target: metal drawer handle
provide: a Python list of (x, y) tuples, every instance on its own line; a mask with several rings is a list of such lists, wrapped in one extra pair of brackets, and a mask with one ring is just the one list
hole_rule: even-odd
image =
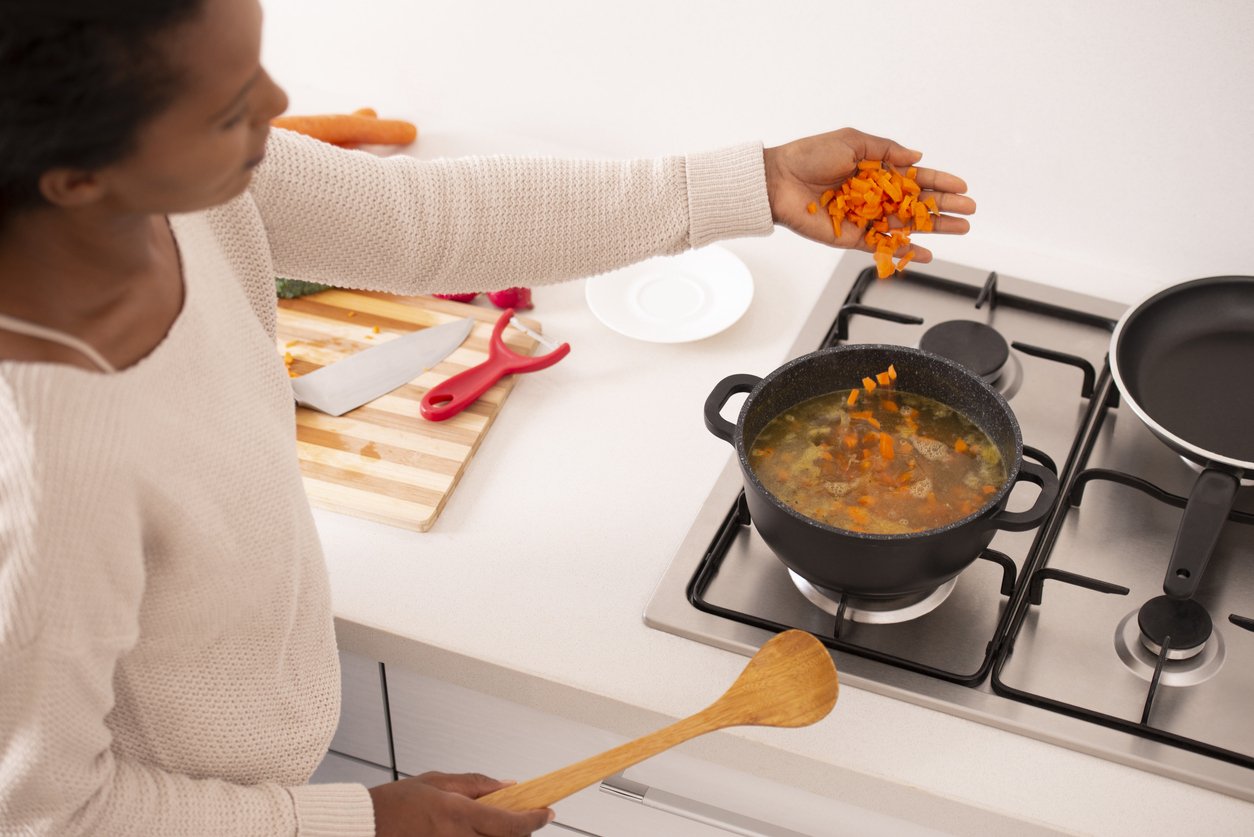
[(711, 805), (673, 794), (627, 779), (620, 772), (604, 780), (600, 786), (600, 790), (615, 796), (635, 802), (745, 837), (810, 837), (801, 833), (780, 827)]

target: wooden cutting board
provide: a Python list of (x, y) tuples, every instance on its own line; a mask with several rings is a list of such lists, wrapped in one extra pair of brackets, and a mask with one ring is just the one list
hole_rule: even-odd
[[(298, 456), (307, 494), (314, 506), (416, 531), (427, 531), (435, 522), (512, 389), (518, 376), (506, 376), (465, 411), (444, 422), (431, 422), (421, 417), (418, 402), (430, 387), (487, 359), (489, 340), (500, 310), (422, 296), (406, 297), (371, 292), (332, 290), (278, 302), (277, 345), (293, 376), (305, 374), (397, 335), (471, 316), (477, 320), (468, 339), (443, 361), (400, 389), (336, 418), (302, 407), (296, 407)], [(518, 353), (531, 356), (538, 343), (515, 328), (506, 328), (504, 339)], [(532, 319), (519, 318), (537, 333), (541, 327)]]

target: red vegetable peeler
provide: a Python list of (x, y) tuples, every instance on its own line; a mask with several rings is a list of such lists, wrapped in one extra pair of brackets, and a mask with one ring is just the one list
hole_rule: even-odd
[[(491, 338), (487, 360), (444, 381), (428, 390), (421, 400), (420, 411), (423, 417), (432, 421), (442, 421), (453, 417), (471, 404), (505, 375), (537, 371), (554, 365), (569, 353), (570, 347), (568, 343), (555, 346), (514, 318), (514, 308), (504, 310), (496, 322)], [(506, 327), (511, 324), (552, 350), (547, 354), (531, 357), (518, 354), (508, 347), (501, 337)]]

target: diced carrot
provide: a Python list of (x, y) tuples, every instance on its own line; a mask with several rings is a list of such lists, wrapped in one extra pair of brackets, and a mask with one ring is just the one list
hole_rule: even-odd
[(894, 458), (895, 454), (892, 438), (889, 434), (881, 434), (879, 441), (880, 452), (884, 459), (891, 460)]
[(894, 365), (890, 364), (889, 368), (887, 370), (891, 380), (896, 380), (898, 376)]
[(855, 405), (857, 401), (859, 396), (860, 390), (856, 389), (851, 390), (846, 403), (850, 406)]
[(862, 381), (863, 386), (869, 394), (869, 393), (873, 392), (877, 385), (873, 379), (869, 377), (864, 377)]
[(964, 452), (968, 450), (968, 444), (962, 439), (960, 438), (955, 442), (954, 447), (955, 451), (960, 453)]
[(846, 434), (842, 440), (845, 447), (849, 449), (854, 449), (857, 445), (857, 436), (853, 434)]
[(990, 495), (996, 492), (996, 487), (990, 484), (985, 484), (982, 488), (983, 493), (986, 495)]
[(807, 212), (810, 214), (815, 214), (818, 208), (816, 203), (812, 201), (807, 206)]
[(885, 400), (882, 405), (887, 412), (891, 412), (895, 413), (899, 411), (899, 407), (897, 403), (890, 400)]
[(879, 386), (888, 386), (891, 382), (891, 378), (887, 372), (877, 373), (876, 378)]
[[(902, 270), (916, 255), (910, 247), (910, 232), (924, 232), (933, 230), (932, 216), (938, 212), (935, 197), (919, 200), (922, 190), (917, 181), (917, 169), (911, 166), (904, 174), (895, 167), (876, 160), (863, 160), (858, 163), (856, 173), (841, 183), (838, 189), (826, 189), (820, 198), (820, 205), (825, 206), (832, 218), (833, 236), (841, 238), (843, 221), (852, 221), (863, 233), (863, 243), (874, 255), (878, 277), (885, 278)], [(902, 229), (890, 229), (888, 219), (894, 216), (903, 224)], [(894, 265), (893, 260), (900, 251), (902, 255)]]

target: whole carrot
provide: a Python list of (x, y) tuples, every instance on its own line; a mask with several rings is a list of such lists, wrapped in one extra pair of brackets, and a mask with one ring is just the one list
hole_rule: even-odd
[(272, 126), (295, 131), (334, 144), (356, 143), (361, 144), (408, 145), (417, 138), (417, 126), (403, 120), (384, 119), (362, 114), (328, 114), (324, 115), (299, 115), (281, 116), (272, 120)]

